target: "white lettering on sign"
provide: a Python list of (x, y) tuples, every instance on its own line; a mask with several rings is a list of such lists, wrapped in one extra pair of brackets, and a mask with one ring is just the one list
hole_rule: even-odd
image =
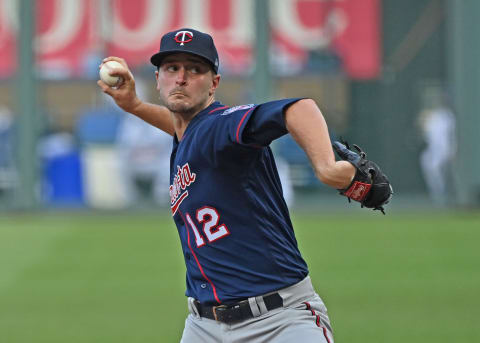
[[(348, 24), (348, 19), (343, 9), (333, 6), (328, 11), (324, 23), (319, 23), (318, 26), (308, 28), (301, 20), (299, 11), (297, 7), (299, 1), (295, 0), (285, 0), (281, 1), (275, 1), (275, 6), (271, 6), (270, 18), (273, 28), (279, 32), (283, 36), (288, 37), (289, 40), (296, 45), (311, 49), (316, 49), (326, 47), (336, 37), (342, 34)], [(271, 0), (272, 5), (274, 1)]]
[(183, 23), (182, 27), (200, 28), (198, 30), (208, 31), (209, 25), (207, 25), (208, 15), (208, 6), (210, 1), (200, 0), (183, 0), (182, 8), (183, 10), (183, 17), (182, 19)]
[[(142, 0), (130, 1), (68, 0), (36, 0), (36, 11), (41, 29), (36, 38), (36, 56), (40, 66), (61, 67), (69, 72), (64, 75), (82, 75), (85, 59), (93, 53), (102, 53), (121, 56), (133, 67), (148, 63), (148, 57), (157, 51), (160, 38), (164, 33), (182, 28), (189, 27), (213, 34), (220, 56), (222, 66), (241, 73), (252, 64), (253, 52), (252, 44), (256, 40), (254, 29), (254, 0)], [(272, 45), (276, 46), (281, 58), (304, 64), (307, 49), (332, 48), (340, 55), (348, 73), (362, 78), (375, 77), (379, 69), (379, 24), (380, 0), (362, 0), (361, 5), (359, 0), (270, 0), (270, 17), (264, 20), (270, 20), (272, 29)], [(15, 39), (19, 25), (18, 18), (19, 0), (0, 0), (0, 77), (10, 76), (15, 70)], [(360, 45), (353, 43), (359, 41), (366, 42)]]
[(5, 39), (3, 36), (8, 32), (12, 33), (17, 31), (18, 27), (18, 21), (19, 5), (19, 1), (15, 0), (0, 0), (0, 49), (2, 44)]
[(54, 0), (53, 12), (54, 12), (52, 21), (47, 30), (38, 36), (36, 42), (36, 48), (40, 54), (46, 54), (60, 50), (71, 43), (78, 33), (85, 15), (85, 2), (76, 0)]
[[(113, 6), (113, 16), (112, 20), (113, 24), (111, 42), (123, 49), (130, 50), (135, 50), (147, 48), (151, 46), (153, 41), (158, 43), (161, 35), (169, 30), (173, 8), (173, 1), (169, 0), (143, 0), (145, 3), (144, 17), (140, 24), (134, 28), (127, 27), (123, 21), (121, 12), (118, 6)], [(128, 13), (123, 14), (128, 16)]]

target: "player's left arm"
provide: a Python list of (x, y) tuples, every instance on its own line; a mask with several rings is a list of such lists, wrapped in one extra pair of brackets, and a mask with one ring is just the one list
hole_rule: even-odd
[(351, 163), (344, 161), (336, 161), (330, 139), (326, 122), (320, 110), (314, 101), (310, 99), (302, 99), (289, 106), (285, 112), (285, 121), (287, 129), (294, 139), (306, 153), (312, 164), (315, 174), (321, 182), (337, 189), (342, 189), (347, 187), (351, 182), (355, 175), (356, 169)]
[(393, 193), (389, 180), (376, 163), (366, 159), (366, 155), (359, 147), (355, 146), (358, 153), (351, 151), (347, 143), (334, 142), (333, 147), (342, 160), (335, 161), (326, 122), (320, 110), (314, 101), (310, 99), (303, 99), (289, 106), (285, 112), (285, 125), (292, 136), (307, 154), (312, 164), (317, 177), (324, 183), (340, 190), (341, 194), (359, 202), (365, 207), (384, 212), (383, 205), (388, 203)]

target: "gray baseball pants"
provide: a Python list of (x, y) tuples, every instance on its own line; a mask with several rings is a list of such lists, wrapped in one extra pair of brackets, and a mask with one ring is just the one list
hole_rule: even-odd
[(186, 320), (181, 343), (280, 343), (300, 342), (305, 343), (334, 343), (326, 307), (320, 297), (315, 293), (309, 275), (303, 280), (287, 288), (277, 291), (283, 299), (283, 307), (267, 311), (262, 297), (249, 297), (250, 307), (255, 317), (244, 321), (232, 324), (227, 324), (199, 316), (196, 308), (193, 304), (194, 298), (188, 298), (188, 306), (190, 313)]

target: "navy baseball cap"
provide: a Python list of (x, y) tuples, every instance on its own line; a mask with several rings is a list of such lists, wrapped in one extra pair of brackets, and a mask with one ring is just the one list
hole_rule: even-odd
[(189, 28), (184, 28), (178, 30), (166, 33), (161, 39), (159, 52), (153, 55), (150, 60), (154, 66), (159, 67), (163, 59), (167, 56), (173, 53), (189, 53), (204, 58), (211, 66), (216, 73), (218, 73), (219, 60), (217, 51), (212, 37), (208, 34)]

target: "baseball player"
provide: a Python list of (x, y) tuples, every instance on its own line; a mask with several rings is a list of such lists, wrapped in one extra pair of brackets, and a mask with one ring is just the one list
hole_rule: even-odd
[(134, 79), (124, 60), (116, 57), (104, 59), (118, 61), (126, 68), (112, 73), (125, 79), (120, 86), (113, 88), (98, 80), (99, 85), (120, 107), (174, 136), (170, 162), (170, 191), (171, 213), (178, 229), (186, 265), (186, 290), (189, 311), (181, 342), (333, 342), (331, 326), (324, 303), (313, 289), (306, 264), (299, 251), (272, 153), (269, 144), (278, 137), (290, 133), (307, 154), (319, 180), (368, 207), (383, 210), (383, 206), (391, 197), (391, 188), (387, 179), (373, 162), (366, 160), (364, 152), (355, 153), (339, 142), (333, 144), (343, 161), (335, 160), (325, 121), (314, 100), (296, 98), (230, 107), (215, 100), (215, 92), (220, 82), (218, 54), (211, 36), (193, 29), (186, 28), (164, 34), (161, 39), (159, 52), (151, 57), (151, 62), (156, 68), (156, 83), (162, 105), (144, 103), (136, 96)]

